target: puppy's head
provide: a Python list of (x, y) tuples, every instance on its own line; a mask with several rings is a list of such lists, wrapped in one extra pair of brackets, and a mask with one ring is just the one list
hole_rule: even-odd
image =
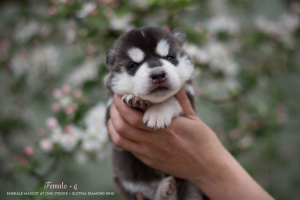
[(161, 102), (177, 93), (187, 80), (191, 78), (193, 71), (193, 62), (183, 49), (182, 47), (185, 40), (185, 34), (181, 31), (177, 30), (170, 32), (161, 28), (145, 27), (146, 28), (134, 29), (121, 35), (116, 41), (113, 48), (107, 51), (106, 59), (107, 64), (111, 71), (109, 83), (112, 90), (119, 95), (132, 94), (150, 102), (155, 103)]

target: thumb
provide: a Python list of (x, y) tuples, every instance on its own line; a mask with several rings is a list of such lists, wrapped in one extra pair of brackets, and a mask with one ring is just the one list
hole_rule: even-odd
[(181, 88), (177, 94), (176, 93), (175, 97), (178, 101), (181, 106), (183, 111), (183, 115), (188, 118), (191, 117), (197, 116), (193, 109), (193, 108), (190, 102), (184, 89), (185, 88)]
[(145, 200), (145, 199), (141, 194), (137, 194), (136, 196), (137, 200)]

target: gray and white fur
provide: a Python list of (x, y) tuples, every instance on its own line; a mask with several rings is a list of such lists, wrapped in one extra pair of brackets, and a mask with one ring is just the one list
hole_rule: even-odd
[[(144, 28), (134, 29), (121, 35), (115, 42), (113, 47), (107, 51), (106, 60), (110, 72), (105, 78), (105, 84), (108, 88), (109, 94), (107, 117), (109, 120), (109, 108), (113, 101), (112, 97), (114, 93), (123, 96), (123, 101), (130, 106), (145, 110), (143, 120), (146, 126), (155, 129), (160, 129), (169, 126), (173, 117), (178, 116), (183, 112), (180, 105), (174, 96), (183, 86), (193, 106), (193, 89), (191, 85), (191, 79), (194, 67), (193, 62), (182, 47), (186, 39), (185, 35), (181, 30), (177, 30), (170, 32), (161, 28), (149, 27)], [(114, 146), (112, 150), (112, 163), (114, 176), (119, 182), (119, 184), (129, 199), (135, 199), (136, 193), (141, 193), (146, 199), (157, 200), (200, 200), (205, 198), (201, 191), (191, 183), (185, 180), (171, 177), (158, 170), (151, 168), (147, 166), (136, 158), (129, 152), (118, 148)]]

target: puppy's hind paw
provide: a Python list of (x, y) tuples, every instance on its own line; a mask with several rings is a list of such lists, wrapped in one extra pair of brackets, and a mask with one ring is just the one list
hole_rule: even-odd
[(136, 108), (143, 110), (145, 110), (150, 106), (150, 102), (142, 99), (133, 95), (123, 95), (122, 100), (124, 103), (131, 107)]

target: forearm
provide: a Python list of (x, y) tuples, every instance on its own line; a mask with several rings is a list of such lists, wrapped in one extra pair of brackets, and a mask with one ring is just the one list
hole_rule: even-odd
[(159, 130), (154, 130), (150, 129), (142, 123), (143, 114), (130, 108), (123, 104), (120, 97), (116, 97), (115, 102), (111, 107), (111, 119), (108, 123), (111, 137), (117, 147), (130, 151), (138, 158), (147, 165), (153, 168), (157, 169), (173, 176), (189, 180), (202, 190), (210, 199), (215, 200), (219, 199), (242, 200), (252, 200), (256, 199), (265, 200), (273, 199), (270, 195), (261, 188), (223, 146), (215, 134), (203, 121), (198, 118), (190, 104), (184, 90), (181, 90), (176, 97), (182, 108), (184, 116), (177, 117), (173, 118), (170, 127)]
[(223, 147), (223, 151), (218, 155), (218, 159), (215, 160), (217, 161), (211, 164), (215, 166), (210, 166), (202, 173), (200, 173), (202, 177), (192, 180), (190, 180), (199, 187), (211, 200), (224, 199), (250, 200), (257, 199), (266, 200), (273, 199), (259, 184), (255, 182), (252, 178), (227, 150)]

